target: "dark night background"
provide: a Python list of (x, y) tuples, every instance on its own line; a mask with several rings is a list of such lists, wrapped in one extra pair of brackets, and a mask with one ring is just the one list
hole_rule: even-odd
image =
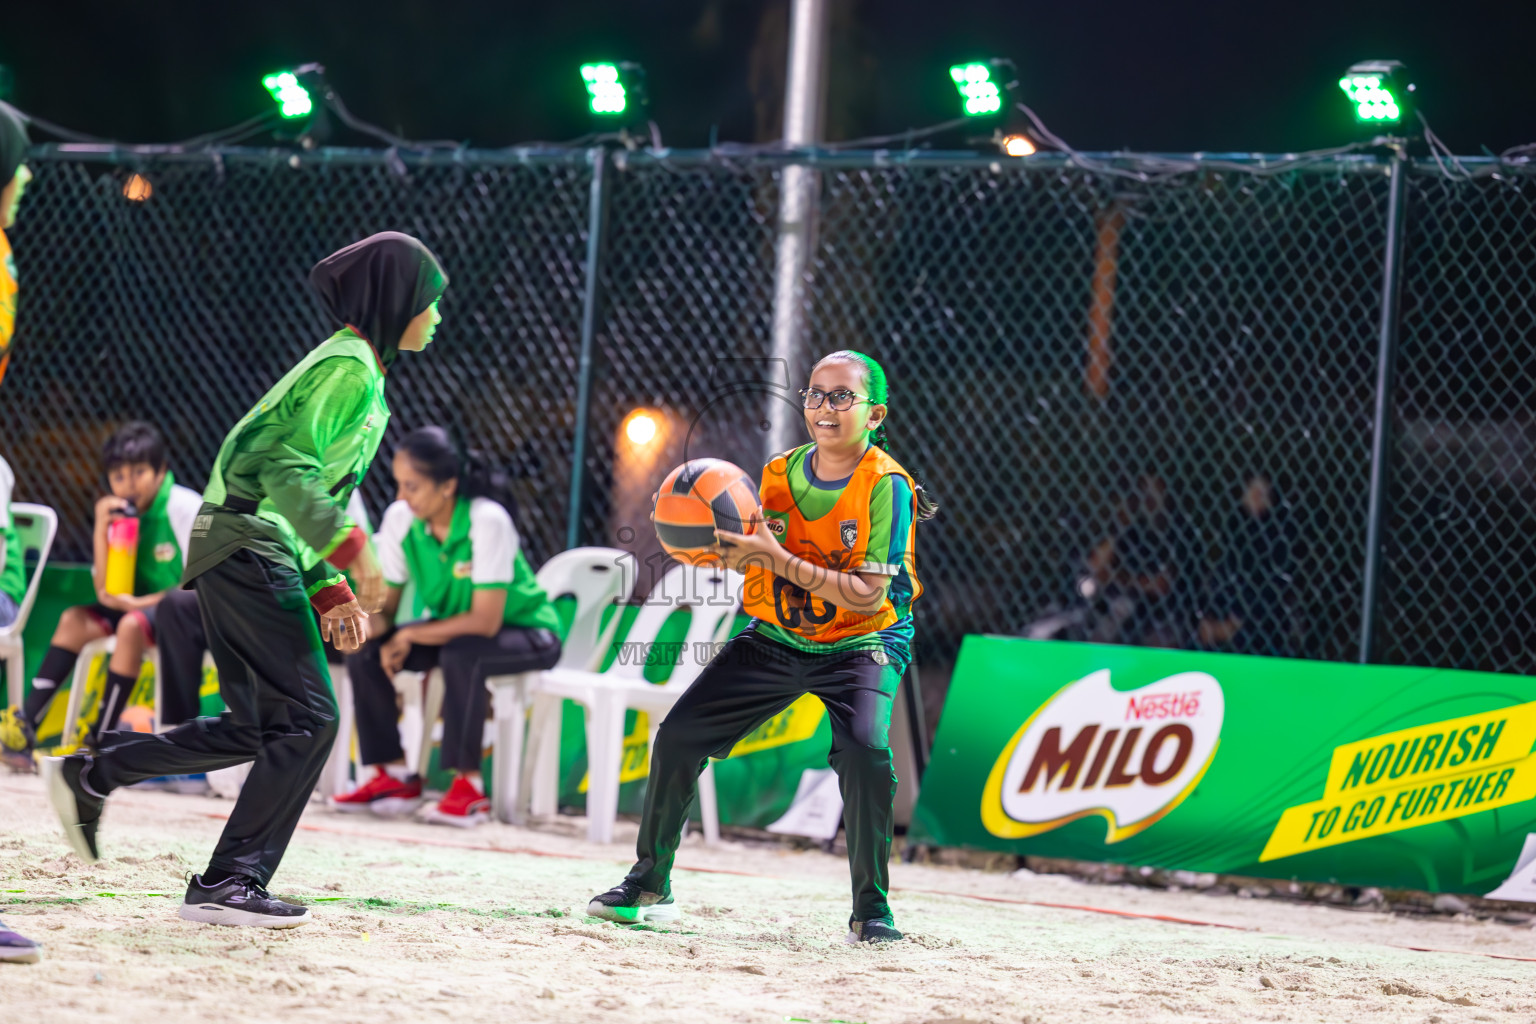
[[(461, 139), (482, 147), (575, 137), (589, 128), (576, 67), (583, 59), (638, 59), (649, 71), (655, 118), (671, 146), (706, 146), (713, 125), (722, 141), (765, 141), (779, 136), (788, 0), (568, 0), (564, 3), (295, 0), (225, 3), (161, 0), (9, 3), (0, 15), (0, 61), (13, 69), (17, 106), (75, 129), (132, 142), (168, 141), (227, 126), (268, 108), (258, 77), (267, 71), (317, 59), (356, 114), (412, 137)], [(894, 132), (954, 117), (957, 103), (944, 71), (955, 60), (984, 55), (1012, 56), (1020, 68), (1024, 97), (1057, 133), (1079, 148), (1175, 151), (1296, 151), (1346, 142), (1349, 122), (1335, 80), (1356, 59), (1388, 56), (1406, 61), (1419, 87), (1421, 106), (1450, 148), (1466, 154), (1536, 141), (1536, 98), (1529, 57), (1536, 7), (1530, 0), (1221, 2), (1004, 3), (995, 0), (834, 0), (827, 139)]]

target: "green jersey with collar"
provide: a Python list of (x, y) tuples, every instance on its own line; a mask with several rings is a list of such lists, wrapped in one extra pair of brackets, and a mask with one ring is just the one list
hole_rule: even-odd
[(397, 501), (387, 508), (375, 540), (385, 580), (396, 588), (415, 583), (420, 601), (435, 620), (470, 612), (475, 590), (502, 589), (508, 594), (502, 620), (505, 625), (559, 631), (559, 618), (521, 549), (520, 538), (509, 512), (499, 503), (485, 497), (461, 498), (457, 498), (447, 536), (440, 543), (425, 520), (417, 519), (404, 501)]
[(179, 586), (195, 518), (203, 501), (198, 493), (175, 482), (174, 474), (168, 471), (156, 496), (149, 507), (139, 511), (139, 537), (135, 565), (134, 596), (145, 596), (159, 593)]
[(279, 381), (229, 432), (219, 451), (193, 532), (185, 579), (190, 580), (243, 548), (301, 573), (312, 596), (324, 585), (342, 580), (323, 561), (345, 544), (348, 564), (355, 553), (357, 528), (344, 508), (375, 454), (390, 416), (384, 397), (384, 373), (370, 344), (350, 330), (342, 330), (314, 349)]

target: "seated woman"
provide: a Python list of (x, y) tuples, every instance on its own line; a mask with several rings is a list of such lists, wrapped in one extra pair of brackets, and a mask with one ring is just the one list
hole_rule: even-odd
[[(392, 679), (397, 671), (442, 668), (445, 687), (440, 764), (456, 776), (446, 795), (423, 817), (432, 822), (468, 827), (488, 819), (490, 807), (480, 777), (488, 702), (487, 677), (552, 668), (560, 656), (557, 614), (525, 558), (508, 507), (490, 496), (498, 484), (476, 459), (462, 459), (444, 428), (428, 425), (404, 437), (392, 460), (399, 499), (387, 509), (375, 541), (389, 590), (383, 613), (389, 619), (367, 644), (346, 659), (354, 697), (361, 761), (375, 768), (374, 776), (353, 792), (331, 801), (336, 809), (404, 814), (421, 802), (422, 780), (407, 770), (397, 726), (397, 709)], [(391, 630), (406, 582), (412, 582), (430, 618)]]

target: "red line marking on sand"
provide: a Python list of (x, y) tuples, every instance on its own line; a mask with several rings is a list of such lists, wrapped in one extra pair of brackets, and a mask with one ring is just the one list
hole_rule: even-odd
[(1449, 950), (1427, 947), (1397, 946), (1396, 948), (1419, 952), (1442, 953), (1446, 954), (1480, 956), (1495, 959), (1528, 962), (1536, 962), (1536, 957), (1527, 957), (1504, 954), (1458, 950)]
[[(585, 860), (594, 859), (578, 854), (544, 851), (523, 847), (503, 847), (484, 844), (461, 843), (428, 838), (385, 835), (370, 832), (342, 829), (301, 822), (298, 827), (302, 830), (357, 838), (396, 842), (408, 844), (477, 851), (528, 855), (561, 859), (574, 859)], [(203, 816), (217, 820), (228, 820), (229, 815), (205, 811)]]
[(892, 891), (918, 893), (1007, 904), (1035, 906), (1173, 923), (1254, 932), (1258, 932), (1257, 928), (1158, 914), (1144, 913), (1091, 906), (960, 893), (938, 890), (892, 887)]
[[(349, 837), (473, 851), (518, 854), (574, 860), (615, 860), (611, 858), (539, 850), (523, 847), (507, 847), (424, 838), (386, 835), (301, 822), (299, 829)], [(1081, 905), (1036, 901), (926, 889), (893, 887), (893, 891), (899, 891), (1006, 904), (1036, 906), (1171, 923), (1246, 931), (1258, 931), (1253, 928), (1157, 914), (1150, 914)], [(727, 869), (678, 865), (678, 870), (780, 881), (790, 881), (781, 876)], [(207, 817), (225, 821), (227, 815), (205, 812)]]
[[(1253, 932), (1260, 932), (1257, 928), (1158, 914), (1152, 914), (1083, 905), (1029, 900), (917, 888), (893, 887), (892, 891), (905, 892), (1013, 905), (1033, 906), (1194, 926)], [(525, 855), (574, 860), (617, 860), (579, 854), (544, 851), (523, 847), (504, 847), (485, 844), (463, 843), (427, 838), (386, 835), (306, 823), (300, 823), (299, 829), (349, 837), (473, 851)], [(1536, 962), (1536, 958), (1494, 953), (1407, 946), (1390, 946), (1411, 951), (1473, 956), (1523, 962)], [(780, 881), (792, 881), (782, 877), (738, 870), (677, 865), (678, 870)], [(205, 816), (217, 820), (227, 820), (229, 815), (205, 812)]]
[[(629, 863), (614, 858), (598, 857), (581, 854), (547, 851), (524, 847), (508, 847), (485, 844), (464, 843), (417, 837), (386, 835), (301, 822), (298, 827), (302, 830), (358, 838), (463, 850), (525, 855), (572, 860), (607, 860), (616, 863)], [(780, 880), (773, 876), (727, 869), (679, 866), (679, 870)], [(228, 820), (228, 815), (204, 811), (205, 816), (217, 820)]]

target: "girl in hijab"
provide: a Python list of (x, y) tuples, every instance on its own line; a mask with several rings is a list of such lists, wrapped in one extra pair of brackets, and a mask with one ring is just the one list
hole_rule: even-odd
[[(322, 647), (323, 638), (347, 652), (365, 641), (367, 613), (381, 608), (386, 590), (382, 570), (365, 533), (346, 512), (347, 501), (372, 460), (390, 415), (383, 396), (386, 372), (400, 351), (420, 352), (431, 340), (447, 279), (437, 259), (419, 240), (385, 231), (338, 251), (316, 265), (309, 277), (331, 317), (346, 325), (292, 368), (229, 432), (217, 456), (190, 543), (183, 583), (194, 585), (227, 710), (219, 719), (195, 719), (164, 734), (116, 733), (98, 753), (48, 759), (42, 766), (48, 793), (75, 851), (89, 863), (98, 859), (97, 829), (105, 798), (115, 788), (162, 775), (193, 774), (255, 761), (206, 871), (192, 877), (179, 917), (198, 922), (284, 928), (308, 922), (308, 909), (275, 899), (265, 890), (285, 851), (335, 738), (337, 712)], [(342, 571), (348, 569), (359, 590), (354, 595)]]
[(8, 105), (0, 102), (0, 182), (4, 183), (0, 188), (0, 383), (4, 378), (9, 360), (17, 306), (18, 286), (12, 252), (5, 231), (14, 225), (22, 195), (31, 177), (30, 169), (22, 162), (29, 143), (21, 115)]

